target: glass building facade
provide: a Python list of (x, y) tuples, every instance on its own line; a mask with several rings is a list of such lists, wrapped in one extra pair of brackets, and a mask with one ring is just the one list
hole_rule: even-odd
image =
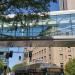
[(75, 35), (75, 10), (71, 10), (69, 11), (58, 11), (50, 12), (46, 13), (50, 16), (48, 18), (44, 19), (43, 18), (38, 20), (38, 22), (34, 23), (36, 22), (28, 22), (28, 26), (22, 27), (21, 26), (21, 25), (18, 21), (18, 23), (13, 25), (13, 23), (12, 22), (8, 23), (4, 23), (0, 22), (0, 38), (3, 38), (1, 39), (5, 38), (9, 39), (12, 38), (10, 39), (17, 38), (30, 38), (28, 39), (32, 38), (36, 37), (35, 38), (43, 36), (44, 37), (45, 36), (49, 37), (50, 36), (71, 36)]
[(70, 35), (68, 36), (73, 35), (75, 35), (75, 11), (72, 12), (68, 11), (64, 12), (66, 11), (58, 11), (60, 12), (56, 12), (54, 15), (50, 15), (50, 25), (48, 26), (51, 26), (51, 30), (50, 28), (47, 32), (46, 30), (46, 34), (48, 34), (52, 36), (59, 36), (57, 35), (61, 36), (66, 35), (64, 36)]

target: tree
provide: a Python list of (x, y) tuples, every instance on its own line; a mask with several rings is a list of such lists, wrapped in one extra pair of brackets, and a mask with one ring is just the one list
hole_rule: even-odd
[(16, 64), (17, 65), (13, 66), (12, 71), (15, 71), (20, 68), (26, 66), (26, 65), (25, 61), (24, 63)]
[[(38, 13), (38, 12), (47, 12), (47, 11), (50, 11), (50, 1), (53, 1), (56, 2), (57, 0), (0, 0), (0, 14), (1, 14), (0, 19), (1, 19), (1, 21), (3, 21), (6, 22), (7, 21), (7, 22), (10, 22), (11, 20), (16, 22), (17, 21), (18, 22), (18, 21), (21, 21), (21, 25), (23, 22), (22, 22), (22, 18), (23, 18), (23, 21), (25, 19), (26, 22), (27, 20), (32, 20), (34, 18), (35, 19), (38, 15), (35, 14), (35, 15), (31, 15), (32, 11), (33, 13)], [(11, 19), (3, 16), (1, 16), (5, 14), (16, 13), (18, 15), (14, 19)], [(25, 12), (24, 12), (24, 10), (27, 11), (27, 13), (28, 15), (24, 15)], [(23, 14), (22, 11), (23, 11)], [(23, 9), (23, 10), (22, 10)], [(45, 16), (46, 16), (46, 15)], [(25, 18), (26, 18), (26, 19)], [(16, 21), (15, 20), (16, 20)]]
[(4, 66), (3, 62), (4, 61), (0, 60), (0, 69), (2, 69), (3, 71)]
[(0, 60), (0, 75), (3, 71), (4, 67), (3, 61), (1, 60)]
[[(47, 12), (47, 11), (50, 11), (50, 1), (53, 1), (56, 2), (57, 0), (0, 0), (0, 14), (1, 14), (0, 19), (1, 19), (1, 21), (7, 22), (6, 21), (10, 22), (12, 20), (13, 21), (13, 19), (10, 20), (10, 18), (6, 18), (3, 16), (2, 15), (4, 15), (4, 14), (10, 14), (10, 13), (14, 13), (18, 15), (14, 18), (14, 20), (20, 21), (22, 18), (24, 18), (23, 20), (26, 18), (27, 18), (27, 20), (30, 19), (34, 18), (35, 19), (34, 17), (37, 17), (37, 15), (31, 15), (32, 11), (33, 13), (38, 13), (38, 12)], [(28, 15), (26, 15), (24, 16), (23, 14), (25, 13), (24, 10), (27, 11), (27, 13)], [(22, 9), (23, 9), (23, 10)], [(22, 11), (23, 11), (23, 12)], [(28, 13), (29, 13), (29, 14)], [(46, 15), (45, 15), (46, 16)], [(22, 22), (22, 21), (21, 22)]]
[[(24, 30), (22, 31), (27, 30), (28, 33), (28, 28), (29, 30), (30, 26), (34, 26), (37, 25), (38, 22), (45, 18), (45, 19), (49, 17), (49, 14), (45, 13), (49, 11), (50, 11), (50, 1), (52, 1), (56, 2), (58, 0), (0, 0), (0, 15), (1, 27), (3, 30), (5, 22), (8, 26), (7, 30), (8, 29), (7, 31), (15, 31), (15, 36), (16, 34), (16, 32), (18, 28), (22, 29)], [(7, 14), (12, 14), (10, 13), (15, 13), (16, 15), (12, 18), (11, 19), (8, 15), (7, 17)], [(42, 13), (40, 14), (44, 16), (39, 17), (41, 16), (37, 13)], [(11, 22), (11, 26), (9, 28), (9, 26)], [(5, 34), (5, 35), (2, 33), (4, 36), (8, 36)], [(33, 23), (32, 24), (32, 25), (29, 24)], [(9, 36), (12, 37), (14, 36)]]
[[(0, 0), (0, 10), (1, 12), (0, 13), (4, 14), (6, 10), (7, 12), (9, 8), (9, 11), (13, 10), (11, 11), (14, 11), (12, 12), (17, 11), (13, 9), (17, 9), (21, 10), (21, 8), (23, 8), (30, 11), (31, 10), (35, 12), (41, 11), (39, 12), (44, 11), (48, 11), (49, 7), (49, 3), (51, 0)], [(52, 1), (56, 2), (56, 0), (52, 0)], [(20, 11), (20, 12), (21, 12), (22, 11)]]
[(75, 59), (70, 59), (68, 63), (67, 61), (67, 64), (65, 66), (65, 75), (75, 75)]

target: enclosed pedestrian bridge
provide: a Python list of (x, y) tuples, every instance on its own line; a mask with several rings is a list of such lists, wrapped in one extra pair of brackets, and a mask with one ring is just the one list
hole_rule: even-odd
[(34, 14), (36, 13), (28, 14), (22, 14), (24, 15), (19, 14), (17, 15), (13, 14), (7, 15), (1, 15), (0, 18), (0, 46), (6, 46), (4, 47), (13, 46), (64, 46), (68, 45), (73, 46), (75, 45), (75, 10), (70, 10), (66, 11), (60, 11), (50, 12), (42, 13)]

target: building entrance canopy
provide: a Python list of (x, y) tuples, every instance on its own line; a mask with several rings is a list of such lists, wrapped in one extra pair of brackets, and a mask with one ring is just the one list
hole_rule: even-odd
[[(0, 16), (0, 41), (1, 41), (0, 44), (4, 46), (5, 44), (5, 46), (9, 46), (10, 42), (14, 42), (16, 43), (13, 45), (18, 46), (20, 45), (16, 44), (17, 42), (21, 42), (20, 43), (22, 42), (22, 47), (23, 46), (31, 46), (31, 41), (33, 44), (38, 43), (34, 41), (39, 41), (37, 42), (41, 41), (43, 44), (43, 41), (45, 45), (46, 43), (44, 42), (47, 42), (48, 43), (47, 41), (50, 40), (49, 42), (50, 43), (51, 42), (52, 44), (52, 40), (53, 42), (54, 43), (53, 39), (54, 40), (58, 40), (58, 37), (59, 39), (60, 40), (62, 39), (60, 38), (59, 37), (64, 37), (65, 35), (65, 38), (62, 38), (63, 42), (65, 40), (69, 40), (66, 42), (73, 40), (74, 42), (75, 37), (74, 39), (75, 33), (75, 10), (72, 10), (68, 11), (63, 11), (49, 12), (42, 15), (43, 14), (38, 13), (37, 15), (33, 14), (28, 16), (26, 15), (20, 15), (20, 14), (16, 16), (16, 15), (13, 14), (4, 16), (5, 15)], [(23, 42), (26, 42), (25, 45)], [(32, 20), (32, 16), (34, 17)], [(14, 41), (18, 41), (16, 42)], [(34, 42), (36, 43), (33, 43)]]

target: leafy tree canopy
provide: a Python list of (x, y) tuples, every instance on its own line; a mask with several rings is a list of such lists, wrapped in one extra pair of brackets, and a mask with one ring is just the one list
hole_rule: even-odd
[(65, 66), (65, 75), (75, 75), (75, 59), (72, 59), (68, 62), (67, 63)]
[[(49, 1), (53, 1), (56, 2), (57, 0), (0, 0), (0, 13), (3, 13), (4, 15), (5, 11), (12, 9), (10, 10), (13, 10), (14, 13), (16, 11), (13, 9), (19, 9), (21, 11), (20, 9), (22, 8), (26, 10), (27, 10), (31, 10), (35, 12), (39, 12), (43, 11), (41, 12), (48, 11), (50, 7), (49, 3), (51, 2)], [(29, 12), (30, 12), (31, 11), (29, 11)]]
[[(37, 24), (35, 23), (38, 22), (39, 17), (40, 18), (38, 14), (37, 16), (37, 13), (42, 12), (50, 11), (50, 1), (52, 1), (56, 2), (58, 0), (0, 0), (0, 19), (2, 23), (3, 26), (4, 22), (10, 23), (12, 20), (12, 25), (14, 28), (16, 24), (16, 26), (19, 24), (21, 24), (22, 27), (26, 27), (26, 24), (28, 27), (28, 23), (30, 23), (34, 20), (36, 21), (33, 23)], [(10, 14), (12, 13), (15, 13), (17, 15), (13, 18), (10, 18), (5, 16), (5, 15)], [(43, 13), (45, 19), (46, 18), (49, 16), (44, 14)], [(31, 13), (35, 13), (36, 14), (31, 14)]]
[(16, 64), (12, 69), (12, 71), (14, 71), (22, 67), (26, 66), (26, 63), (19, 63), (21, 64)]

